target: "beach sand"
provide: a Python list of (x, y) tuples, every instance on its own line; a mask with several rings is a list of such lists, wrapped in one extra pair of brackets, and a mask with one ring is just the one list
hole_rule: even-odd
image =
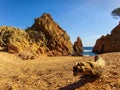
[(106, 61), (106, 66), (101, 77), (96, 79), (97, 78), (85, 77), (78, 76), (74, 77), (73, 74), (72, 69), (76, 62), (78, 62), (82, 60), (93, 60), (94, 56), (74, 57), (69, 56), (55, 57), (49, 57), (41, 56), (38, 58), (34, 60), (22, 60), (18, 57), (12, 54), (9, 54), (5, 52), (0, 52), (0, 90), (120, 90), (120, 52), (112, 53), (101, 54), (100, 56)]

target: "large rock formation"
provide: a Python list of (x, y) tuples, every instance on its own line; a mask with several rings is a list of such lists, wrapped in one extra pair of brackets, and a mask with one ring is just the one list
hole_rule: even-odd
[(26, 30), (29, 35), (33, 40), (36, 43), (41, 47), (44, 47), (45, 51), (46, 52), (48, 56), (54, 56), (67, 55), (71, 55), (72, 51), (72, 44), (70, 40), (70, 38), (64, 30), (55, 22), (54, 21), (50, 15), (48, 14), (44, 14), (39, 18), (35, 19), (35, 23), (31, 26), (33, 27), (31, 27)]
[(110, 35), (108, 34), (105, 36), (103, 36), (97, 40), (95, 45), (93, 49), (93, 52), (100, 54), (102, 53), (113, 52), (120, 52), (120, 22), (118, 26), (117, 26), (112, 30)]
[(80, 37), (77, 37), (77, 41), (74, 42), (73, 49), (73, 54), (71, 55), (76, 56), (82, 56), (83, 49), (82, 40), (81, 41)]
[(10, 53), (16, 53), (23, 59), (32, 59), (37, 56), (40, 55), (44, 54), (50, 56), (54, 56), (71, 55), (72, 53), (72, 44), (70, 40), (70, 38), (67, 34), (57, 23), (53, 21), (52, 17), (48, 14), (44, 14), (39, 18), (35, 19), (35, 23), (32, 26), (25, 30), (21, 30), (17, 28), (10, 27), (4, 26), (0, 27), (0, 49), (6, 51)]

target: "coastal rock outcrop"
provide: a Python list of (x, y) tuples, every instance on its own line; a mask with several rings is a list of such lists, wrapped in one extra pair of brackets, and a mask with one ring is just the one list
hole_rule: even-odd
[(77, 41), (74, 42), (73, 49), (73, 54), (71, 55), (76, 56), (82, 56), (83, 49), (82, 40), (81, 41), (80, 37), (77, 37)]
[(44, 13), (40, 18), (36, 18), (35, 21), (35, 22), (31, 27), (26, 30), (26, 31), (29, 35), (32, 40), (36, 43), (37, 43), (39, 47), (44, 47), (45, 51), (45, 54), (46, 52), (48, 56), (56, 56), (67, 55), (71, 55), (72, 53), (72, 44), (70, 40), (70, 38), (66, 32), (53, 20), (50, 14), (48, 14)]
[(2, 26), (0, 28), (0, 49), (6, 51), (10, 53), (18, 54), (22, 59), (33, 59), (38, 56), (43, 54), (49, 56), (56, 56), (71, 55), (72, 53), (73, 48), (70, 39), (69, 35), (52, 19), (51, 15), (47, 14), (44, 14), (40, 17), (35, 19), (35, 21), (33, 25), (25, 30), (21, 30), (17, 28), (12, 27)]
[(100, 54), (102, 53), (115, 52), (120, 52), (120, 22), (119, 25), (118, 25), (112, 30), (110, 35), (108, 34), (105, 36), (101, 36), (101, 38), (97, 39), (96, 43), (93, 49), (93, 52)]

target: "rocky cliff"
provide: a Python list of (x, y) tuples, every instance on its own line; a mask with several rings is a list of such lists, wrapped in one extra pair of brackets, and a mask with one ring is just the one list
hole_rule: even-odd
[(55, 22), (49, 14), (44, 14), (40, 17), (35, 19), (35, 21), (33, 25), (25, 30), (21, 30), (17, 28), (12, 27), (2, 26), (0, 28), (0, 49), (6, 51), (10, 53), (16, 53), (23, 59), (31, 59), (35, 58), (35, 57), (43, 54), (45, 55), (52, 56), (56, 56), (71, 55), (72, 51), (72, 44), (70, 40), (70, 38), (66, 32)]
[(29, 35), (31, 39), (41, 47), (44, 47), (45, 49), (45, 54), (46, 52), (48, 56), (56, 56), (67, 55), (71, 55), (72, 51), (72, 44), (70, 40), (70, 38), (66, 32), (52, 19), (51, 15), (47, 14), (43, 14), (40, 18), (36, 18), (35, 21), (35, 22), (31, 27), (26, 30), (26, 31)]
[(103, 36), (97, 40), (95, 45), (93, 49), (93, 52), (100, 54), (102, 53), (113, 52), (120, 52), (120, 22), (119, 25), (118, 25), (112, 30), (110, 35), (108, 34), (105, 36)]
[(1, 26), (0, 29), (0, 50), (3, 51), (8, 51), (6, 52), (15, 54), (19, 55), (22, 59), (32, 59), (36, 57), (38, 49), (39, 48), (36, 43), (33, 43), (33, 42), (29, 36), (29, 34), (28, 34), (23, 30), (18, 29), (18, 28), (3, 26)]
[(74, 42), (73, 49), (73, 54), (71, 55), (76, 56), (82, 56), (83, 48), (82, 41), (79, 36), (78, 38), (77, 36), (77, 40)]

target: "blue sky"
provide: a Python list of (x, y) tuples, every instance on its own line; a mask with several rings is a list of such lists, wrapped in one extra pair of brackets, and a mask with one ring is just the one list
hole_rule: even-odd
[(84, 46), (92, 46), (94, 45), (97, 38), (104, 34), (104, 35), (111, 32), (111, 31), (118, 23), (120, 19), (113, 19), (113, 17), (111, 15), (111, 11), (116, 8), (119, 7), (120, 7), (120, 0), (0, 0), (0, 26), (3, 25), (18, 27), (19, 28), (24, 29), (31, 26), (34, 22), (34, 18), (36, 18), (42, 15), (44, 12), (49, 13), (51, 14), (54, 20), (55, 21), (68, 33), (70, 37), (72, 42), (74, 42), (79, 35), (81, 37)]

